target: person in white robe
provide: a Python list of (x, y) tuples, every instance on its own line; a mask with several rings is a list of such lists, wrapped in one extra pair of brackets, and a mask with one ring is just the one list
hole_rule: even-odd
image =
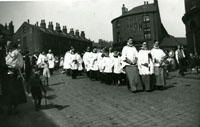
[(113, 83), (119, 85), (120, 85), (121, 81), (121, 74), (122, 70), (121, 72), (122, 68), (121, 64), (122, 60), (117, 51), (114, 51), (114, 55), (113, 60), (114, 64), (113, 68), (114, 66), (113, 71), (113, 75), (114, 73), (113, 80), (114, 78)]
[(152, 77), (152, 76), (154, 73), (154, 69), (153, 62), (150, 50), (148, 50), (147, 46), (147, 42), (143, 42), (142, 44), (142, 48), (141, 49), (138, 53), (137, 57), (138, 59), (137, 63), (139, 71), (139, 73), (141, 76), (142, 83), (145, 89), (145, 91), (149, 92), (153, 90)]
[(156, 41), (154, 43), (153, 49), (152, 47), (151, 53), (153, 60), (154, 64), (155, 80), (155, 87), (156, 85), (158, 89), (160, 89), (164, 86), (166, 85), (165, 75), (164, 72), (165, 74), (164, 67), (164, 60), (166, 57), (166, 55), (163, 50), (159, 48), (159, 43), (160, 42)]
[(137, 57), (136, 57), (138, 53), (137, 50), (133, 44), (133, 38), (131, 37), (129, 37), (127, 41), (127, 45), (123, 47), (122, 52), (122, 67), (125, 71), (127, 79), (126, 83), (128, 88), (131, 92), (135, 92), (140, 91), (143, 89), (142, 86), (140, 79), (139, 72), (138, 73), (138, 68), (136, 66), (137, 61)]
[(38, 67), (39, 71), (40, 69), (40, 74), (42, 74), (44, 66), (45, 61), (47, 58), (45, 51), (44, 51), (40, 53), (38, 57), (37, 63), (36, 63)]
[(109, 55), (108, 49), (105, 49), (105, 57), (103, 57), (102, 64), (103, 71), (105, 75), (104, 74), (105, 78), (104, 76), (104, 82), (109, 85), (111, 85), (113, 80), (112, 79), (112, 75), (114, 63), (113, 58), (112, 59)]
[(71, 51), (70, 50), (66, 52), (64, 57), (64, 61), (63, 68), (66, 72), (66, 76), (69, 76), (70, 74), (71, 67), (70, 63)]
[(50, 73), (52, 76), (53, 72), (55, 65), (55, 58), (53, 54), (51, 49), (50, 48), (47, 54), (48, 61)]
[(90, 55), (89, 62), (90, 60), (89, 64), (90, 74), (90, 79), (93, 80), (98, 80), (98, 61), (97, 63), (98, 56), (97, 51), (97, 47), (93, 47), (93, 51)]
[(87, 49), (83, 56), (84, 67), (87, 75), (89, 78), (90, 74), (90, 67), (89, 69), (90, 61), (90, 55), (91, 57), (90, 47), (87, 47)]
[(71, 71), (72, 79), (76, 79), (77, 78), (78, 68), (78, 56), (76, 52), (75, 54), (75, 49), (71, 49), (70, 62), (71, 67)]
[(82, 66), (83, 62), (83, 58), (82, 60), (81, 56), (79, 52), (77, 54), (76, 52), (78, 64), (78, 74), (81, 75), (82, 75), (83, 65)]

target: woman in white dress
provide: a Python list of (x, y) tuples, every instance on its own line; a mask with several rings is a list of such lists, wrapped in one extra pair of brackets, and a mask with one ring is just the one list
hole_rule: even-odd
[(147, 42), (143, 42), (142, 45), (142, 47), (140, 51), (139, 51), (137, 55), (138, 61), (137, 61), (139, 72), (139, 73), (141, 76), (141, 80), (143, 85), (145, 89), (145, 91), (149, 92), (153, 90), (152, 76), (154, 73), (154, 69), (153, 62), (150, 50), (148, 50), (147, 46)]
[(154, 43), (153, 49), (151, 51), (152, 56), (154, 64), (155, 80), (155, 86), (159, 89), (160, 89), (167, 84), (166, 83), (164, 72), (164, 65), (163, 67), (164, 62), (163, 62), (166, 57), (166, 55), (163, 50), (159, 48), (159, 43), (160, 42), (156, 41)]

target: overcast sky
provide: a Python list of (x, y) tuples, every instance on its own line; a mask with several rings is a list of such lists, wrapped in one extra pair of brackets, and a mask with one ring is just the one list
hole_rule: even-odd
[[(32, 2), (28, 1), (0, 1), (0, 23), (3, 24), (8, 23), (12, 20), (15, 26), (15, 32), (19, 28), (21, 24), (29, 19), (31, 24), (35, 24), (38, 20), (40, 24), (41, 19), (45, 19), (46, 23), (53, 21), (55, 27), (56, 22), (60, 23), (61, 27), (66, 24), (68, 32), (70, 28), (79, 29), (79, 31), (85, 31), (86, 37), (92, 40), (97, 41), (101, 38), (109, 41), (113, 41), (112, 32), (112, 27), (111, 20), (121, 15), (121, 8), (123, 3), (130, 10), (135, 7), (144, 4), (144, 0), (65, 0), (67, 1), (61, 0), (45, 0), (41, 1), (36, 1)], [(185, 37), (185, 27), (181, 19), (185, 12), (184, 0), (158, 0), (161, 18), (162, 22), (169, 34), (178, 37)], [(145, 0), (152, 4), (153, 1), (154, 0)]]

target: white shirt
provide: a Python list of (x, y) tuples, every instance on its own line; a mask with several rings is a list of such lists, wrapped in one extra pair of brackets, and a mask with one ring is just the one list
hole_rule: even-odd
[(121, 57), (117, 56), (119, 57), (113, 57), (114, 64), (114, 68), (113, 72), (117, 74), (120, 74), (122, 69), (121, 62), (122, 61)]
[(154, 66), (160, 66), (160, 64), (163, 59), (166, 55), (162, 49), (158, 48), (154, 48), (151, 50), (151, 54), (154, 62)]
[(70, 61), (71, 53), (69, 51), (65, 53), (64, 59), (64, 63), (63, 68), (66, 69), (70, 69), (71, 68)]
[(89, 66), (90, 70), (97, 71), (98, 69), (98, 64), (97, 60), (98, 58), (98, 54), (97, 53), (93, 53), (93, 51), (90, 55), (89, 62), (90, 60)]
[(89, 67), (90, 61), (91, 52), (85, 52), (83, 56), (83, 60), (85, 67), (85, 68), (88, 72), (90, 69)]
[(123, 61), (127, 59), (125, 58), (127, 58), (132, 62), (134, 63), (136, 59), (137, 53), (138, 53), (136, 48), (133, 46), (132, 47), (128, 46), (124, 46), (124, 48), (122, 50), (122, 58), (123, 62), (122, 63), (122, 67), (126, 67), (125, 66), (130, 64), (127, 63)]
[[(149, 59), (148, 55), (150, 52), (150, 50), (141, 50), (138, 52), (137, 59), (138, 57), (137, 65), (138, 63), (139, 74), (142, 75), (147, 75), (155, 73), (154, 72), (154, 68), (153, 63), (151, 59)], [(148, 67), (147, 67), (142, 64), (148, 64)]]
[(42, 53), (41, 55), (40, 53), (37, 61), (37, 65), (43, 64), (45, 60), (46, 59), (48, 58), (44, 55)]
[(103, 72), (108, 73), (112, 73), (112, 69), (114, 65), (113, 59), (110, 57), (103, 57), (102, 64)]
[(70, 57), (70, 61), (71, 69), (73, 70), (77, 70), (78, 68), (78, 61), (77, 57), (78, 59), (77, 54), (71, 54)]

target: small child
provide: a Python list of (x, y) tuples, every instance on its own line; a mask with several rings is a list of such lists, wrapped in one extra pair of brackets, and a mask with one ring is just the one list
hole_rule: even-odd
[(113, 79), (114, 85), (120, 85), (121, 83), (121, 69), (122, 71), (121, 62), (122, 60), (120, 56), (120, 55), (121, 54), (116, 51), (114, 51), (114, 59), (113, 57), (114, 61), (114, 67), (113, 71), (114, 75), (113, 77), (114, 81)]
[(50, 76), (50, 72), (48, 62), (48, 60), (45, 60), (43, 66), (43, 73), (44, 81), (47, 87), (48, 85), (49, 87), (49, 81), (48, 83)]
[(30, 93), (31, 91), (31, 94), (34, 100), (35, 108), (36, 112), (37, 110), (38, 112), (41, 107), (42, 91), (43, 91), (45, 95), (46, 93), (46, 92), (43, 84), (40, 78), (39, 73), (40, 73), (39, 71), (35, 71), (33, 76), (29, 81), (27, 87), (27, 92)]
[(59, 72), (63, 74), (64, 72), (63, 68), (64, 64), (64, 58), (62, 57), (60, 58), (59, 67)]

